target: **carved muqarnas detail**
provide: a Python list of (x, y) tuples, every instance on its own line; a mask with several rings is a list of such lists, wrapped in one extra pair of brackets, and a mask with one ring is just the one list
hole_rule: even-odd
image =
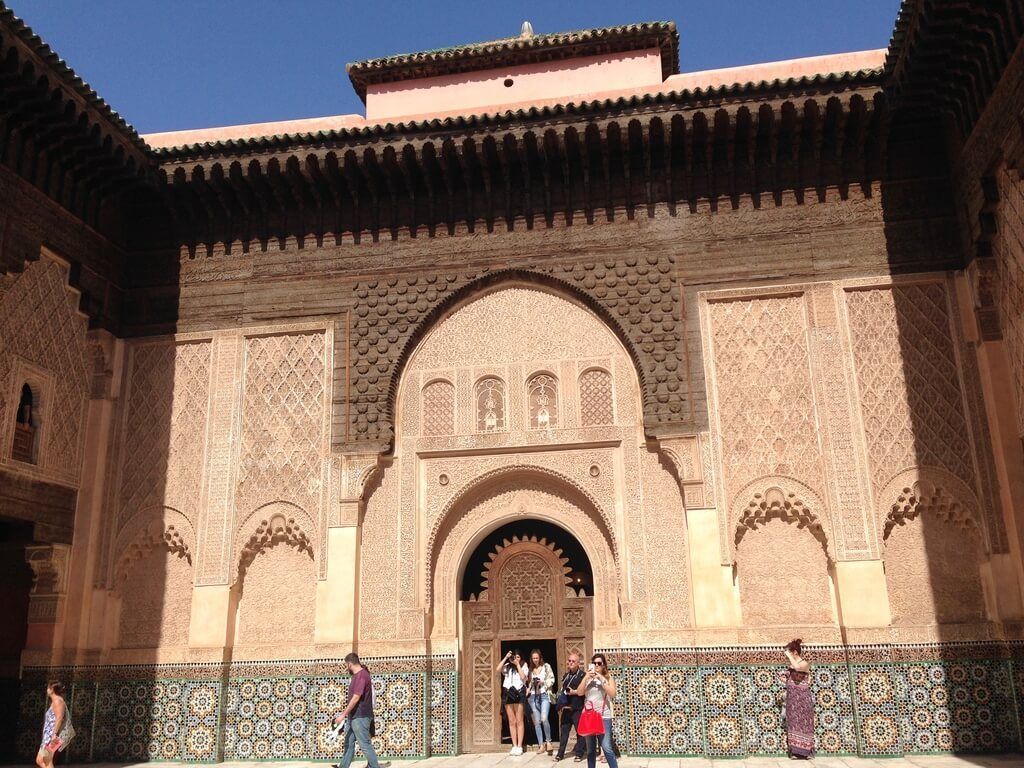
[(286, 518), (283, 514), (276, 514), (261, 522), (242, 550), (239, 565), (239, 577), (243, 576), (250, 565), (257, 556), (277, 544), (285, 544), (291, 546), (313, 558), (313, 547), (310, 539), (293, 517)]
[(926, 481), (917, 481), (910, 487), (905, 487), (891, 508), (883, 527), (883, 539), (887, 540), (896, 526), (902, 526), (915, 519), (922, 514), (949, 522), (965, 530), (969, 530), (977, 533), (975, 522), (966, 508), (942, 487)]
[(192, 554), (188, 544), (174, 525), (166, 525), (161, 521), (154, 521), (143, 530), (126, 549), (118, 561), (115, 573), (118, 579), (125, 578), (133, 564), (140, 560), (156, 549), (163, 548), (172, 554), (184, 559), (192, 566)]
[(742, 514), (738, 522), (735, 537), (735, 543), (737, 547), (748, 530), (753, 531), (774, 519), (796, 524), (800, 528), (806, 528), (821, 545), (826, 555), (829, 555), (827, 537), (820, 520), (794, 493), (787, 493), (777, 487), (766, 489), (764, 494), (756, 493)]

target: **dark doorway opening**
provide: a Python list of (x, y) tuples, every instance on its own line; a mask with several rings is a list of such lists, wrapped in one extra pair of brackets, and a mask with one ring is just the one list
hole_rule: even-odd
[[(16, 763), (16, 728), (19, 722), (21, 687), (21, 655), (26, 643), (30, 592), (33, 581), (32, 572), (26, 561), (25, 546), (32, 542), (33, 527), (30, 523), (0, 519), (0, 614), (3, 618), (3, 625), (0, 629), (0, 763)], [(43, 712), (37, 714), (41, 724)]]
[[(555, 689), (556, 693), (560, 678), (556, 640), (551, 639), (513, 640), (501, 640), (500, 645), (500, 653), (502, 657), (510, 650), (519, 650), (528, 665), (532, 650), (539, 650), (543, 656), (543, 660), (550, 665), (555, 675), (556, 683)], [(538, 743), (529, 702), (524, 705), (524, 724), (525, 728), (524, 745), (536, 747)], [(553, 746), (557, 747), (558, 737), (558, 722), (557, 715), (552, 704), (550, 708), (549, 719)], [(502, 743), (511, 745), (511, 741), (506, 714), (502, 706), (502, 732), (501, 739)]]

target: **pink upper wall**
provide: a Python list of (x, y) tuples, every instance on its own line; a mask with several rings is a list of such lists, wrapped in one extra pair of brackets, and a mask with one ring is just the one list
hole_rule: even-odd
[[(614, 99), (652, 93), (711, 88), (739, 83), (768, 81), (878, 68), (884, 64), (885, 49), (836, 54), (674, 75), (662, 82), (660, 54), (654, 49), (609, 57), (597, 56), (562, 62), (415, 80), (389, 86), (369, 86), (367, 97), (367, 117), (355, 114), (195, 130), (148, 134), (141, 137), (154, 149), (188, 144), (257, 138), (288, 133), (306, 133), (364, 127), (385, 122), (402, 122), (479, 114), (596, 100)], [(513, 86), (507, 89), (502, 83), (506, 77), (513, 77)], [(385, 100), (377, 108), (375, 100), (383, 96)], [(494, 102), (494, 92), (504, 97)]]
[(472, 110), (503, 111), (510, 104), (542, 101), (556, 98), (562, 100), (613, 90), (653, 87), (662, 83), (661, 51), (657, 47), (645, 50), (576, 58), (565, 60), (415, 79), (392, 83), (368, 85), (366, 97), (366, 118), (371, 121), (382, 121), (410, 115), (422, 115)]

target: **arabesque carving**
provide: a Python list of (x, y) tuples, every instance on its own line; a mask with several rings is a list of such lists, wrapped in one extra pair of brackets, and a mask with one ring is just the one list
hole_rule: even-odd
[(792, 492), (787, 493), (777, 486), (768, 487), (763, 493), (755, 493), (740, 515), (735, 532), (735, 544), (737, 548), (747, 532), (756, 530), (774, 519), (797, 524), (798, 528), (807, 530), (818, 541), (827, 556), (829, 552), (828, 539), (824, 529), (816, 514), (810, 509)]
[(162, 520), (154, 520), (140, 531), (134, 539), (122, 552), (115, 567), (115, 585), (120, 586), (133, 564), (142, 559), (154, 550), (162, 548), (172, 555), (182, 558), (192, 565), (193, 557), (189, 543), (173, 525), (165, 525)]
[(282, 512), (277, 505), (271, 505), (276, 511), (262, 520), (242, 547), (240, 552), (237, 578), (241, 580), (256, 557), (270, 547), (279, 544), (284, 544), (309, 555), (310, 559), (315, 559), (313, 543), (295, 516), (289, 516)]
[(930, 479), (920, 479), (903, 488), (892, 504), (883, 526), (883, 539), (887, 541), (895, 527), (905, 525), (922, 515), (935, 517), (950, 523), (962, 529), (978, 533), (976, 513), (967, 507), (945, 488)]

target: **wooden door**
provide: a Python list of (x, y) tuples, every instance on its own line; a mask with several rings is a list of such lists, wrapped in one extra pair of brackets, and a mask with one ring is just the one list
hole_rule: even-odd
[(576, 596), (567, 583), (565, 561), (553, 545), (533, 539), (508, 542), (493, 554), (485, 567), (486, 587), (478, 599), (462, 603), (462, 624), (463, 638), (461, 660), (463, 703), (463, 744), (468, 752), (494, 751), (501, 748), (501, 681), (495, 669), (501, 657), (501, 640), (523, 641), (555, 639), (560, 660), (571, 651), (579, 652), (584, 659), (591, 651), (592, 598)]

